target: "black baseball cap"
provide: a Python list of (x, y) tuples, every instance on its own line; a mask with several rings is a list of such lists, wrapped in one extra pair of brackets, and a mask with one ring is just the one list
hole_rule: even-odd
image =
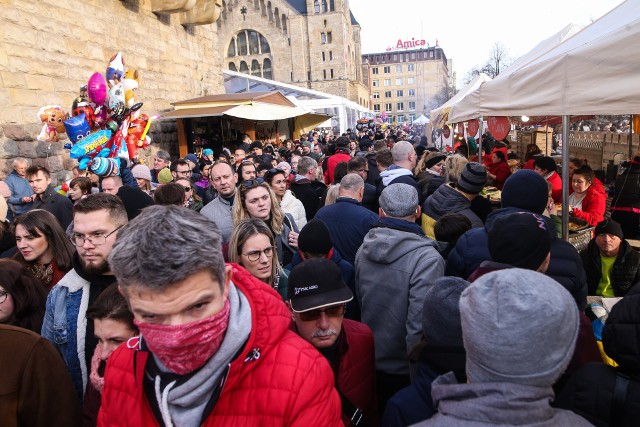
[(288, 298), (294, 312), (303, 312), (348, 302), (353, 299), (353, 294), (343, 280), (340, 269), (332, 260), (321, 258), (307, 260), (294, 267), (289, 276), (288, 283)]

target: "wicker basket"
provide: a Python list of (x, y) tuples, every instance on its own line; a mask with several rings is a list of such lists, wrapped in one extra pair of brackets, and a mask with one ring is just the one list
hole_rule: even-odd
[(585, 249), (592, 238), (595, 227), (590, 227), (580, 231), (574, 232), (570, 232), (569, 237), (569, 241), (576, 249), (579, 252)]

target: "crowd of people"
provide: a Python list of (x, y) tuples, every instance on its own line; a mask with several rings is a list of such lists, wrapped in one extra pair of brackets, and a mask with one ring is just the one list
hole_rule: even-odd
[[(0, 381), (0, 424), (10, 426), (410, 426), (520, 425), (551, 426), (632, 426), (640, 416), (640, 257), (626, 239), (637, 237), (640, 202), (629, 194), (639, 188), (640, 156), (618, 178), (612, 219), (606, 207), (607, 192), (590, 167), (581, 159), (572, 159), (569, 215), (594, 227), (592, 239), (581, 253), (558, 233), (562, 185), (554, 159), (531, 148), (518, 168), (512, 168), (508, 145), (487, 137), (481, 148), (471, 137), (444, 153), (404, 128), (354, 130), (336, 138), (314, 132), (276, 147), (248, 138), (217, 153), (208, 148), (176, 160), (163, 150), (156, 151), (152, 166), (123, 164), (101, 176), (74, 171), (67, 197), (56, 192), (48, 169), (18, 158), (0, 196), (0, 363), (5, 374)], [(489, 186), (501, 193), (498, 200), (483, 196)], [(487, 154), (478, 162), (479, 147)]]

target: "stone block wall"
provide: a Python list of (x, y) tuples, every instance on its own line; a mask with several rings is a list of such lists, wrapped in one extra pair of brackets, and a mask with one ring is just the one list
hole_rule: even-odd
[[(120, 50), (123, 54), (126, 69), (135, 68), (140, 73), (140, 86), (136, 94), (136, 100), (145, 103), (141, 111), (151, 116), (173, 109), (170, 102), (210, 94), (224, 93), (216, 25), (180, 26), (180, 14), (155, 14), (151, 12), (151, 0), (112, 0), (52, 1), (6, 0), (0, 8), (0, 180), (10, 172), (12, 159), (19, 156), (48, 167), (58, 180), (66, 179), (75, 163), (63, 147), (64, 141), (50, 144), (38, 142), (36, 138), (42, 126), (36, 116), (39, 107), (50, 104), (59, 104), (68, 112), (80, 88), (96, 70), (104, 74), (111, 56)], [(162, 148), (177, 156), (178, 151), (175, 121), (156, 120), (151, 126), (152, 148), (147, 154)]]

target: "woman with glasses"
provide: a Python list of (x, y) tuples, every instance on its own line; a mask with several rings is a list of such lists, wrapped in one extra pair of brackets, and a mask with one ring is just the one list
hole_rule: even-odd
[(4, 324), (24, 328), (40, 334), (45, 311), (47, 292), (38, 279), (36, 279), (26, 266), (14, 260), (2, 259), (0, 263), (0, 324)]
[(14, 259), (25, 265), (44, 286), (46, 290), (50, 289), (73, 267), (72, 263), (74, 248), (70, 241), (66, 238), (65, 233), (54, 216), (48, 211), (37, 209), (28, 212), (16, 218), (13, 227), (18, 252), (14, 255)]
[(274, 288), (285, 301), (287, 298), (288, 273), (280, 266), (273, 235), (271, 231), (264, 221), (257, 219), (246, 219), (239, 222), (235, 227), (232, 233), (229, 244), (229, 260), (241, 265), (253, 276)]
[(246, 219), (261, 219), (265, 222), (274, 235), (278, 258), (282, 266), (290, 264), (294, 254), (297, 250), (298, 228), (292, 216), (284, 213), (280, 207), (276, 197), (268, 183), (261, 178), (243, 181), (236, 192), (233, 209), (233, 220), (235, 225)]
[(276, 168), (272, 168), (265, 173), (264, 178), (270, 185), (283, 211), (292, 216), (297, 226), (302, 229), (307, 222), (304, 206), (301, 201), (297, 199), (289, 189), (287, 189), (287, 180), (286, 173), (284, 170)]
[(188, 208), (197, 212), (199, 212), (204, 206), (203, 202), (201, 197), (197, 195), (194, 188), (194, 184), (188, 179), (184, 178), (176, 179), (175, 183), (182, 186), (185, 192), (183, 205)]

